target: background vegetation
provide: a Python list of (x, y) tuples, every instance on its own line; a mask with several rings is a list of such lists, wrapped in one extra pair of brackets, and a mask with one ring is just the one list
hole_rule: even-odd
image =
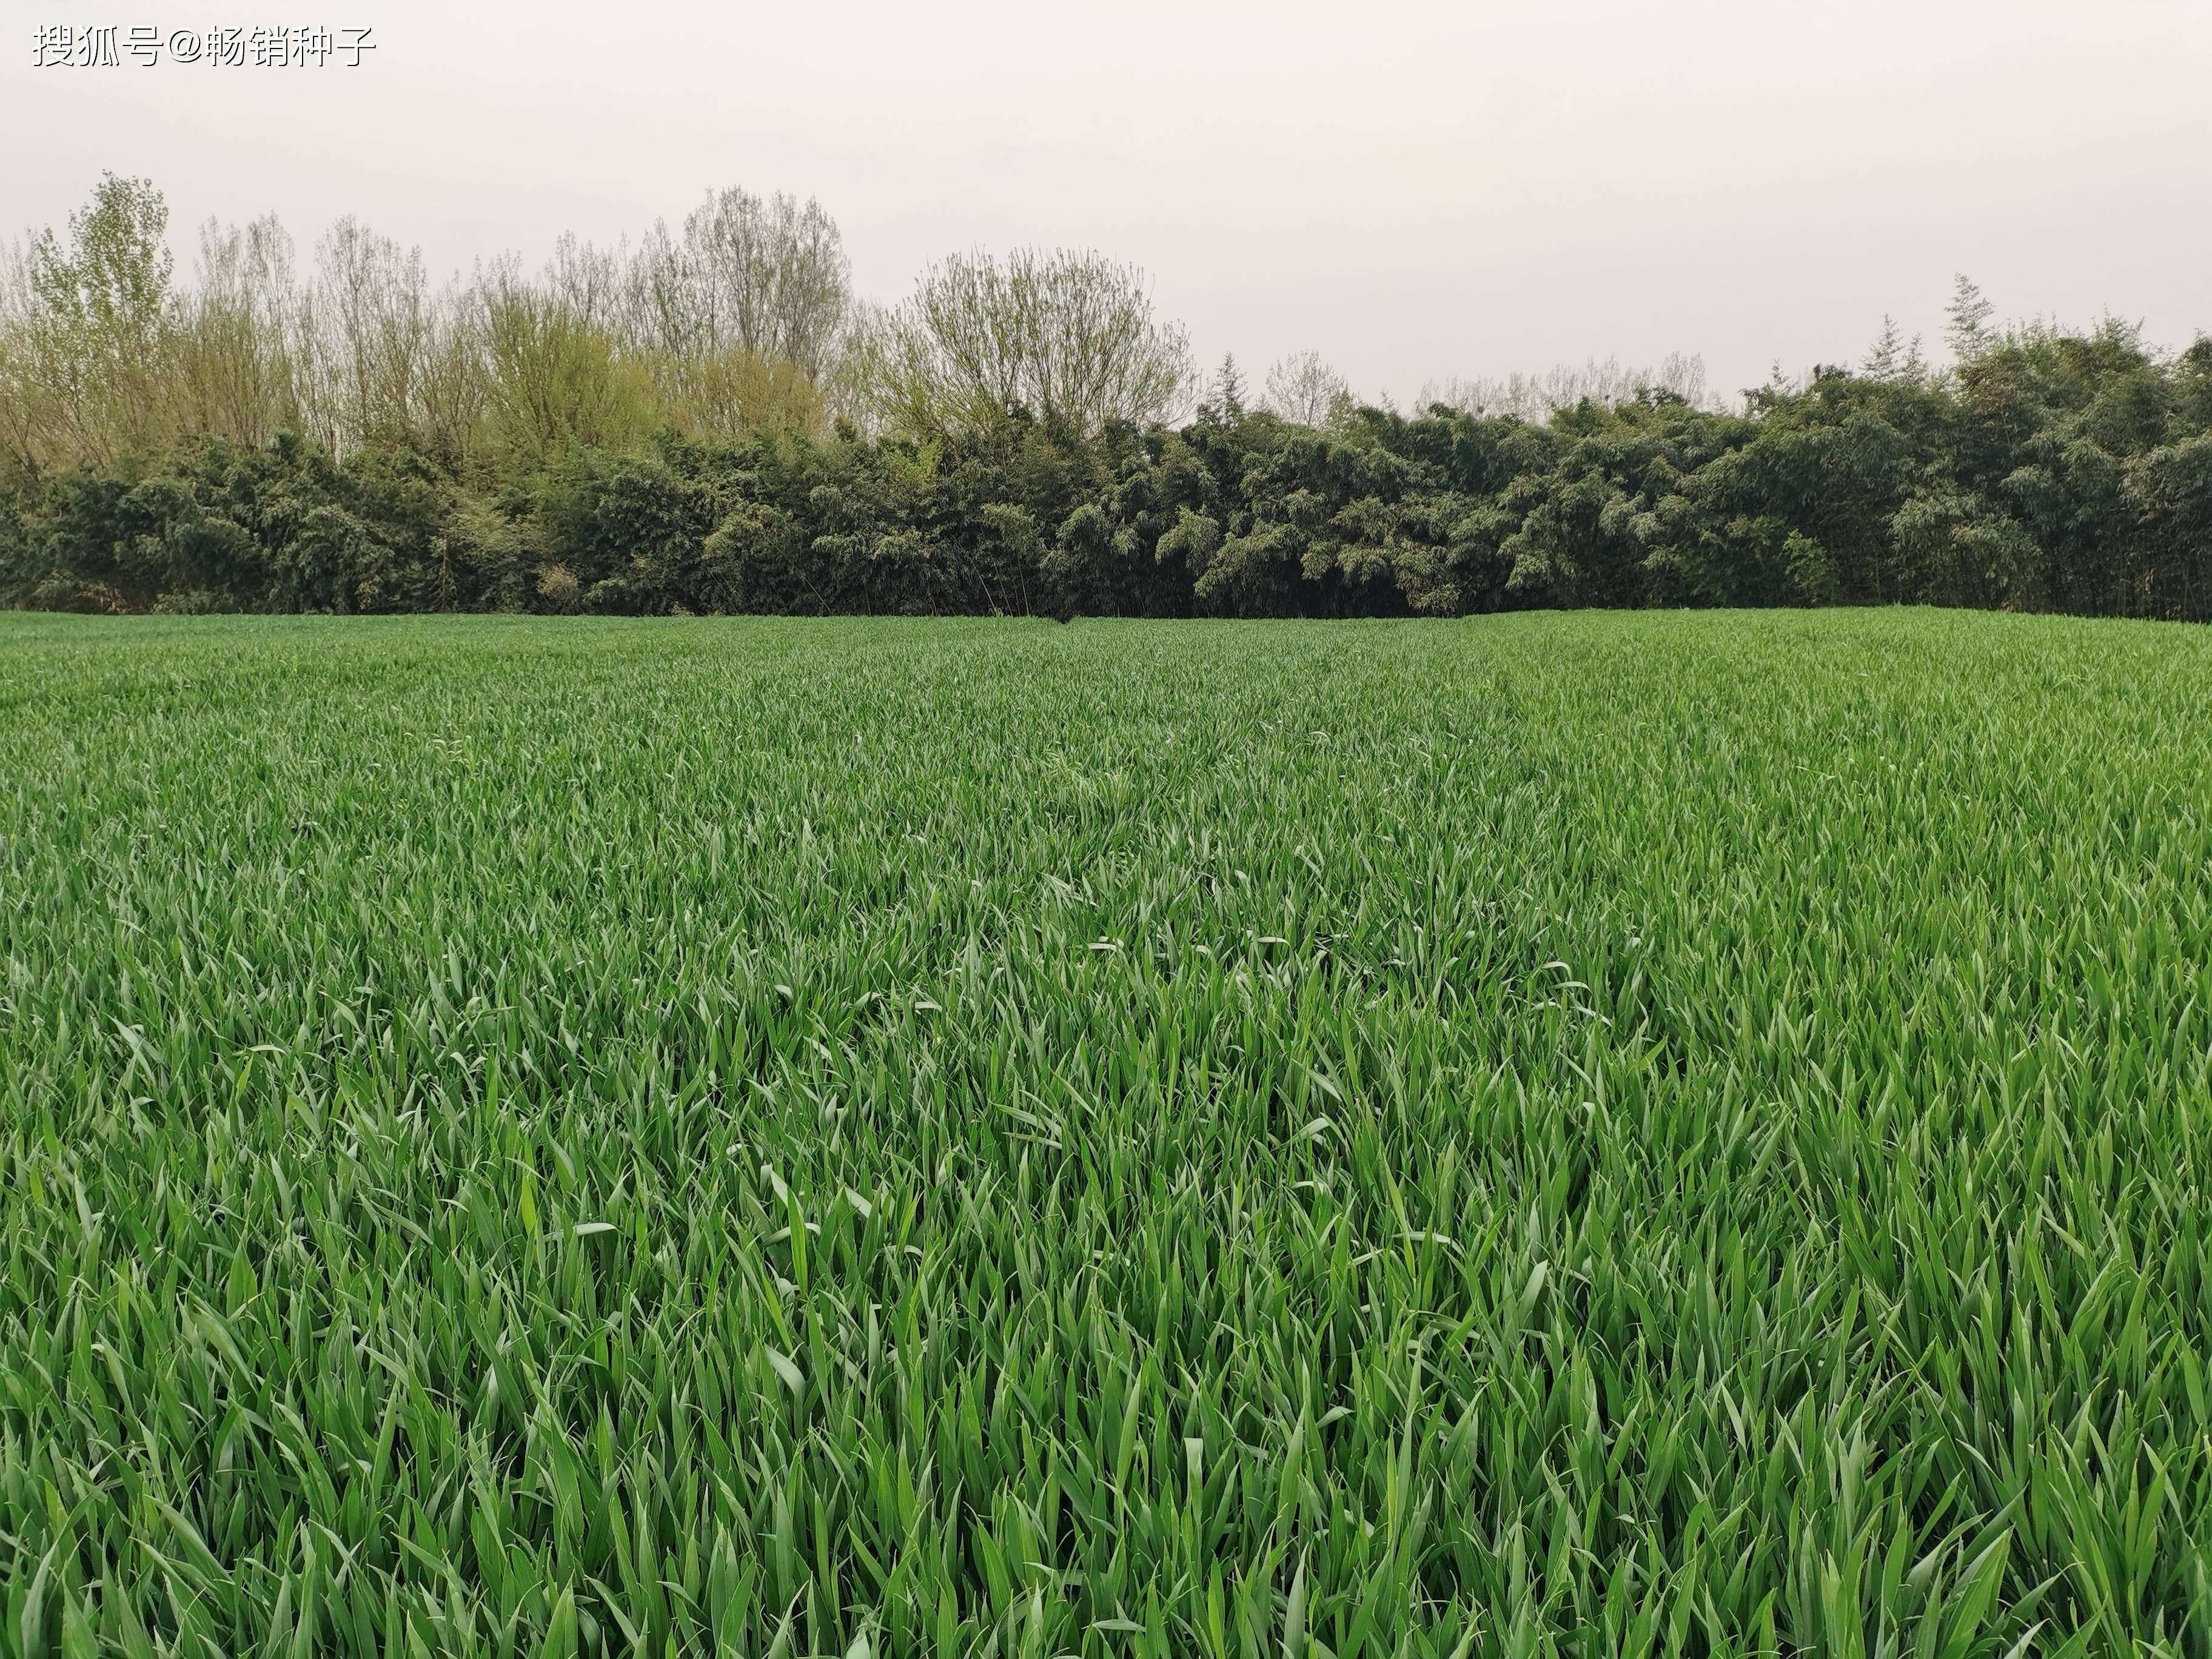
[(1091, 253), (954, 256), (888, 310), (856, 301), (837, 228), (815, 204), (720, 191), (673, 228), (610, 251), (566, 240), (537, 277), (501, 261), (434, 291), (420, 259), (348, 220), (323, 239), (307, 276), (274, 222), (202, 232), (196, 281), (177, 281), (157, 191), (110, 177), (67, 232), (36, 237), (0, 283), (0, 599), (33, 607), (94, 610), (995, 612), (1322, 616), (1462, 613), (1534, 606), (1909, 602), (2198, 619), (2212, 613), (2212, 339), (2165, 356), (2126, 325), (1990, 327), (1990, 307), (1961, 279), (1944, 367), (1887, 331), (1863, 364), (1774, 382), (1724, 409), (1693, 359), (1432, 385), (1415, 414), (1365, 405), (1312, 353), (1285, 359), (1252, 392), (1231, 362), (1201, 386), (1181, 331), (1155, 317), (1141, 274)]
[(0, 1654), (687, 1654), (1368, 1659), (1559, 1655), (2203, 1656), (2212, 1638), (2212, 636), (2131, 623), (1884, 611), (1522, 615), (1461, 626), (449, 619), (0, 623)]

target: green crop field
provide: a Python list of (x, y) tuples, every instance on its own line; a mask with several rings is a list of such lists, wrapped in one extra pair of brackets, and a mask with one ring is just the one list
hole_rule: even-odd
[(1450, 623), (0, 619), (0, 1654), (250, 1655), (1423, 1656), (1808, 1653), (1869, 1659), (2206, 1652), (2212, 1641), (2212, 635), (2180, 627), (1924, 611), (1517, 616)]

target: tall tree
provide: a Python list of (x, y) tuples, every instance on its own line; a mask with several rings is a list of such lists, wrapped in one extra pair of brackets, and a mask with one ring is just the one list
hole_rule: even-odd
[(930, 434), (989, 427), (1021, 410), (1075, 434), (1093, 435), (1114, 420), (1144, 423), (1171, 416), (1193, 375), (1188, 339), (1181, 326), (1158, 319), (1142, 271), (1094, 252), (1018, 249), (1002, 261), (988, 254), (954, 255), (926, 270), (913, 296), (885, 316), (867, 347), (866, 384), (878, 414), (893, 424)]
[(1218, 369), (1206, 401), (1224, 419), (1233, 422), (1243, 418), (1245, 412), (1245, 383), (1232, 353), (1225, 353)]
[(421, 251), (406, 250), (348, 216), (337, 222), (317, 247), (319, 274), (307, 311), (307, 342), (312, 358), (312, 405), (324, 441), (340, 452), (373, 439), (398, 437), (413, 428), (438, 331)]
[[(646, 238), (631, 267), (629, 307), (634, 331), (657, 349), (676, 356), (704, 358), (738, 350), (764, 361), (790, 362), (811, 378), (822, 375), (838, 347), (852, 305), (849, 263), (837, 224), (816, 202), (779, 194), (764, 198), (737, 187), (714, 192), (685, 219), (680, 240), (659, 224)], [(582, 258), (572, 252), (567, 260), (571, 275), (581, 276)]]
[(154, 447), (167, 429), (163, 363), (169, 343), (169, 296), (174, 260), (165, 241), (168, 210), (161, 193), (147, 180), (107, 173), (95, 189), (91, 204), (70, 216), (66, 244), (49, 228), (33, 240), (27, 259), (29, 310), (27, 346), (33, 382), (56, 426), (55, 439), (80, 455), (106, 460)]
[(240, 228), (210, 221), (202, 229), (195, 284), (177, 303), (179, 418), (186, 430), (214, 434), (248, 446), (263, 446), (298, 417), (294, 349), (297, 307), (292, 240), (272, 215)]
[(633, 366), (623, 363), (609, 331), (561, 296), (523, 281), (511, 265), (501, 265), (478, 284), (482, 327), (489, 377), (488, 397), (491, 422), (502, 445), (510, 453), (541, 465), (571, 446), (627, 447), (640, 436), (647, 421), (642, 378)]
[(1308, 350), (1280, 359), (1267, 371), (1262, 405), (1280, 417), (1297, 424), (1317, 428), (1324, 424), (1350, 400), (1350, 388), (1343, 377), (1324, 362), (1317, 352)]
[(1995, 307), (1984, 295), (1980, 289), (1962, 272), (1955, 276), (1953, 298), (1947, 308), (1947, 340), (1959, 362), (1967, 362), (1980, 355), (1989, 343), (1987, 325)]
[(1863, 362), (1863, 371), (1870, 379), (1885, 381), (1896, 378), (1904, 356), (1905, 347), (1901, 331), (1893, 317), (1885, 313), (1881, 333)]

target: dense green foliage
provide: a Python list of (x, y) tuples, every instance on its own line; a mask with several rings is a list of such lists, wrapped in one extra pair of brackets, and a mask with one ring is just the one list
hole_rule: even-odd
[(946, 438), (812, 436), (786, 426), (721, 443), (667, 437), (636, 453), (573, 447), (544, 461), (456, 470), (404, 445), (360, 447), (341, 465), (293, 437), (258, 450), (207, 438), (152, 466), (81, 471), (23, 483), (0, 507), (0, 592), (40, 608), (359, 611), (471, 610), (1301, 616), (1454, 614), (1543, 605), (1803, 605), (1893, 601), (2200, 619), (2212, 614), (2212, 340), (2167, 362), (2111, 326), (2087, 336), (2020, 332), (1983, 348), (1954, 374), (1820, 373), (1805, 387), (1760, 392), (1745, 414), (1717, 414), (1665, 396), (1562, 410), (1543, 425), (1437, 409), (1418, 418), (1349, 410), (1318, 430), (1216, 400), (1182, 430), (1111, 426), (1094, 438), (1019, 416)]
[(1890, 611), (1328, 625), (0, 619), (0, 1653), (93, 1653), (1434, 1656), (1667, 1653), (2202, 1655), (2212, 1633), (2212, 643), (2153, 624)]
[(1089, 252), (959, 255), (926, 270), (908, 301), (885, 310), (855, 301), (836, 224), (815, 204), (726, 190), (630, 251), (563, 241), (537, 280), (506, 259), (434, 293), (419, 257), (345, 219), (317, 245), (313, 280), (301, 283), (281, 224), (205, 228), (193, 283), (175, 284), (165, 200), (149, 182), (106, 177), (85, 209), (0, 270), (0, 605), (88, 611), (695, 612), (1342, 616), (1451, 615), (1544, 606), (1794, 605), (1895, 602), (2191, 619), (2212, 617), (2212, 337), (2169, 356), (2124, 326), (1990, 328), (1990, 304), (1962, 276), (1950, 311), (1952, 363), (1934, 369), (1889, 326), (1863, 364), (1755, 391), (1731, 414), (1705, 395), (1701, 361), (1443, 384), (1416, 417), (1367, 407), (1311, 352), (1278, 362), (1253, 405), (1228, 361), (1187, 423), (1172, 424), (1194, 385), (1184, 331), (1155, 316), (1143, 272)]

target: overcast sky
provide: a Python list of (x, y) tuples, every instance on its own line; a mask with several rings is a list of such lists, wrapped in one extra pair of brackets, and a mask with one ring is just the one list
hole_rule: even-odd
[[(562, 229), (611, 241), (729, 184), (817, 198), (842, 226), (862, 293), (896, 300), (927, 261), (951, 250), (1032, 243), (1091, 246), (1140, 263), (1206, 362), (1230, 349), (1257, 376), (1279, 354), (1317, 349), (1363, 392), (1409, 398), (1425, 379), (1701, 351), (1719, 388), (1863, 354), (1886, 312), (1935, 340), (1954, 270), (1972, 273), (2005, 315), (2128, 316), (2175, 346), (2212, 325), (2212, 0), (860, 0), (769, 6), (729, 0), (0, 0), (9, 28), (0, 88), (0, 228), (59, 224), (104, 170), (150, 176), (167, 191), (182, 264), (197, 221), (279, 212), (306, 252), (331, 219), (349, 211), (449, 270), (505, 251), (538, 264)], [(362, 69), (34, 68), (35, 25), (150, 25), (167, 30), (276, 22), (374, 28)]]

